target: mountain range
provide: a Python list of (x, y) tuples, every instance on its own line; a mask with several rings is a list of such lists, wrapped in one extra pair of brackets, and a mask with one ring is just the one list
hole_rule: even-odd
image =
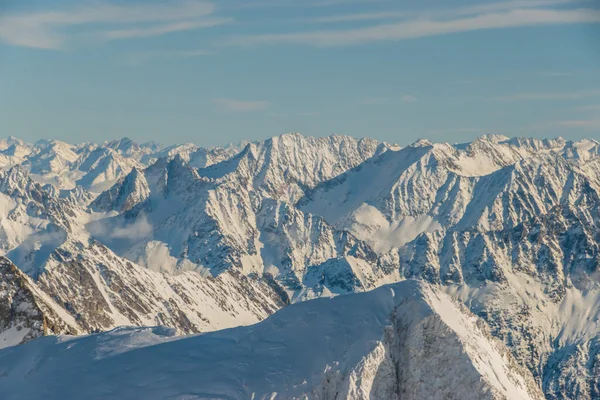
[[(62, 379), (86, 381), (74, 372), (59, 377), (57, 371), (87, 362), (98, 380), (118, 365), (153, 365), (166, 354), (173, 354), (173, 366), (182, 365), (181, 376), (165, 376), (164, 392), (147, 383), (148, 397), (217, 398), (304, 398), (505, 398), (600, 399), (600, 142), (590, 141), (547, 140), (486, 135), (466, 144), (432, 143), (424, 139), (405, 147), (343, 136), (316, 138), (287, 134), (262, 141), (209, 149), (187, 144), (163, 148), (155, 143), (138, 144), (126, 138), (101, 144), (69, 144), (51, 139), (32, 144), (11, 137), (0, 143), (0, 347), (8, 347), (47, 335), (60, 335), (0, 351), (0, 388), (17, 394), (26, 384), (22, 377), (30, 372), (37, 383), (54, 387), (58, 397), (70, 396), (57, 388)], [(195, 388), (183, 378), (205, 365), (217, 365)], [(457, 382), (435, 370), (434, 365), (445, 365), (465, 379)], [(213, 349), (192, 363), (184, 357), (191, 348)], [(104, 384), (106, 392), (89, 393), (87, 397), (116, 395), (116, 381)], [(112, 346), (126, 346), (119, 354), (93, 356)], [(316, 361), (308, 366), (301, 355), (313, 351)], [(52, 359), (42, 367), (32, 365), (30, 359)], [(234, 351), (232, 343), (256, 343)], [(62, 355), (72, 345), (80, 349), (74, 355)], [(133, 398), (130, 386), (119, 398)], [(31, 390), (19, 398), (36, 398)], [(94, 335), (71, 339), (63, 335)], [(267, 382), (257, 377), (274, 374)]]

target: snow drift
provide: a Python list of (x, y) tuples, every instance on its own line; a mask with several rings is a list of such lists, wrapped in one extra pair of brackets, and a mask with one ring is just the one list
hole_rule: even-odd
[(168, 328), (119, 328), (109, 332), (82, 337), (45, 337), (24, 345), (0, 351), (0, 391), (5, 399), (104, 399), (108, 398), (131, 399), (365, 399), (369, 398), (388, 399), (539, 399), (543, 397), (528, 371), (516, 365), (506, 349), (486, 332), (479, 320), (444, 294), (423, 283), (406, 281), (365, 293), (309, 301), (287, 307), (257, 325), (179, 338)]

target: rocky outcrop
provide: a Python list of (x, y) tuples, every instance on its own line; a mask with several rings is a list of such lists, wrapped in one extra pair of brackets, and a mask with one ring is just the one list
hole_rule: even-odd
[(0, 348), (21, 344), (45, 335), (74, 335), (85, 332), (66, 311), (57, 304), (26, 275), (9, 260), (4, 257), (0, 257)]

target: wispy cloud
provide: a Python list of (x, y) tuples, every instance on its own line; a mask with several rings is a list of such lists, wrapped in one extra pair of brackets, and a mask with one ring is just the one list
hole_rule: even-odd
[[(384, 97), (367, 97), (360, 100), (360, 104), (365, 105), (373, 106), (378, 105), (385, 105), (395, 101), (388, 98)], [(407, 94), (400, 97), (399, 101), (406, 104), (417, 102), (418, 100), (416, 96), (409, 94)], [(398, 100), (397, 98), (395, 99), (396, 103)]]
[(346, 5), (365, 4), (373, 5), (374, 4), (390, 3), (393, 0), (309, 0), (305, 1), (289, 0), (253, 0), (251, 1), (234, 3), (229, 5), (233, 8), (244, 9), (281, 7), (292, 8), (322, 8), (342, 6)]
[[(211, 17), (217, 8), (211, 3), (197, 0), (183, 0), (166, 4), (152, 4), (118, 5), (104, 2), (88, 3), (69, 9), (17, 14), (0, 15), (0, 41), (13, 45), (46, 49), (59, 49), (65, 47), (71, 36), (74, 27), (84, 31), (83, 35), (108, 40), (154, 36), (180, 31), (209, 27), (229, 22), (229, 19)], [(102, 30), (102, 24), (121, 25), (119, 29)]]
[(353, 22), (375, 20), (406, 18), (413, 15), (413, 13), (402, 11), (389, 11), (385, 12), (375, 12), (367, 13), (347, 14), (318, 17), (301, 21), (313, 23), (330, 23)]
[(600, 96), (600, 89), (595, 89), (593, 90), (589, 90), (566, 92), (539, 92), (519, 93), (511, 95), (493, 97), (486, 99), (490, 101), (517, 101), (540, 100), (574, 100), (587, 98)]
[(418, 101), (417, 97), (413, 95), (408, 94), (401, 97), (401, 101), (404, 103), (413, 103)]
[(368, 12), (348, 14), (341, 14), (317, 17), (310, 19), (304, 19), (305, 22), (320, 23), (334, 23), (355, 22), (376, 20), (403, 19), (440, 19), (467, 16), (471, 16), (485, 13), (507, 11), (517, 9), (535, 8), (553, 6), (575, 2), (580, 0), (511, 0), (479, 5), (449, 8), (438, 8), (423, 10), (390, 10), (378, 12)]
[(595, 119), (575, 120), (571, 120), (557, 121), (555, 124), (562, 127), (569, 128), (577, 128), (582, 129), (586, 131), (600, 131), (600, 117)]
[(387, 104), (389, 100), (387, 98), (383, 97), (369, 97), (362, 99), (359, 104), (366, 105), (382, 105)]
[(284, 44), (293, 43), (320, 46), (338, 46), (362, 44), (380, 41), (395, 41), (442, 35), (461, 32), (516, 27), (564, 24), (595, 23), (600, 22), (600, 10), (594, 9), (533, 9), (517, 9), (499, 12), (484, 12), (472, 16), (447, 19), (415, 19), (391, 23), (351, 29), (326, 30), (254, 35), (234, 36), (224, 40), (224, 44), (235, 45)]
[(158, 36), (174, 32), (185, 31), (216, 26), (231, 22), (231, 19), (227, 18), (214, 18), (210, 19), (204, 19), (192, 21), (185, 21), (167, 24), (159, 25), (148, 28), (131, 28), (105, 31), (100, 33), (99, 36), (108, 40), (134, 38)]
[(542, 72), (541, 76), (544, 77), (553, 78), (568, 77), (573, 76), (573, 73), (571, 72), (548, 71), (547, 71), (546, 72)]
[(579, 111), (596, 111), (600, 112), (600, 104), (593, 104), (591, 105), (582, 106), (575, 108)]
[(126, 61), (127, 65), (136, 66), (148, 62), (159, 59), (180, 58), (191, 58), (207, 56), (214, 54), (206, 50), (198, 49), (195, 50), (184, 50), (162, 51), (151, 51), (147, 52), (133, 53), (127, 56)]
[(233, 112), (245, 112), (258, 111), (266, 109), (271, 105), (268, 101), (243, 101), (234, 99), (226, 98), (222, 98), (214, 100), (215, 103), (223, 107), (225, 110)]
[(589, 118), (575, 119), (553, 120), (539, 123), (528, 126), (526, 129), (539, 131), (558, 130), (556, 129), (565, 130), (572, 130), (588, 132), (600, 132), (600, 115), (594, 115)]

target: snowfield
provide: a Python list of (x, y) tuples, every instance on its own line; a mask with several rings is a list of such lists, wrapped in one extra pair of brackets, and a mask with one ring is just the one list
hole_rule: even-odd
[(6, 400), (87, 398), (91, 400), (111, 398), (126, 399), (369, 399), (436, 399), (449, 398), (472, 399), (543, 399), (529, 371), (517, 366), (503, 345), (479, 327), (480, 321), (445, 295), (426, 284), (408, 281), (376, 289), (368, 293), (313, 300), (286, 308), (256, 325), (176, 339), (173, 331), (165, 328), (119, 328), (106, 333), (80, 337), (48, 337), (20, 346), (0, 351), (0, 391)]
[[(63, 378), (38, 375), (45, 367), (81, 348), (82, 376), (64, 374), (72, 380), (112, 386), (84, 373), (104, 363), (142, 353), (151, 366), (155, 351), (166, 348), (180, 361), (165, 361), (174, 372), (159, 371), (136, 382), (160, 394), (161, 376), (165, 388), (177, 389), (174, 374), (197, 373), (177, 346), (205, 346), (197, 368), (209, 362), (232, 380), (214, 391), (231, 389), (235, 396), (333, 398), (380, 398), (432, 396), (483, 398), (537, 396), (539, 388), (547, 399), (600, 399), (600, 142), (534, 139), (486, 135), (464, 144), (434, 143), (422, 139), (405, 147), (339, 135), (317, 138), (288, 133), (267, 140), (207, 149), (190, 143), (165, 147), (152, 143), (139, 144), (127, 138), (101, 143), (71, 144), (49, 139), (30, 144), (12, 137), (0, 141), (0, 347), (5, 355), (38, 350), (41, 364), (22, 364), (33, 379), (48, 379), (49, 388)], [(250, 357), (248, 348), (204, 343), (219, 337), (251, 342), (251, 331), (261, 335), (252, 343), (261, 352)], [(440, 376), (436, 361), (457, 369), (469, 385), (455, 385), (447, 371)], [(353, 303), (361, 319), (336, 314), (327, 305)], [(266, 365), (282, 368), (290, 382), (271, 370), (272, 380), (260, 381), (253, 374), (266, 371)], [(356, 299), (364, 299), (382, 308), (370, 318)], [(91, 335), (69, 340), (74, 347), (42, 336)], [(221, 364), (210, 358), (212, 347), (230, 357)], [(112, 366), (114, 382), (127, 386), (115, 377), (131, 373)], [(310, 354), (316, 363), (308, 365), (299, 355)], [(208, 371), (193, 377), (199, 382), (212, 376)], [(309, 315), (326, 315), (339, 326)], [(16, 369), (7, 368), (1, 374), (19, 376)], [(295, 310), (304, 310), (309, 314), (290, 318)], [(375, 290), (388, 284), (395, 293)], [(283, 344), (303, 350), (287, 353)], [(394, 285), (409, 279), (418, 283)], [(120, 350), (107, 354), (109, 346)]]

